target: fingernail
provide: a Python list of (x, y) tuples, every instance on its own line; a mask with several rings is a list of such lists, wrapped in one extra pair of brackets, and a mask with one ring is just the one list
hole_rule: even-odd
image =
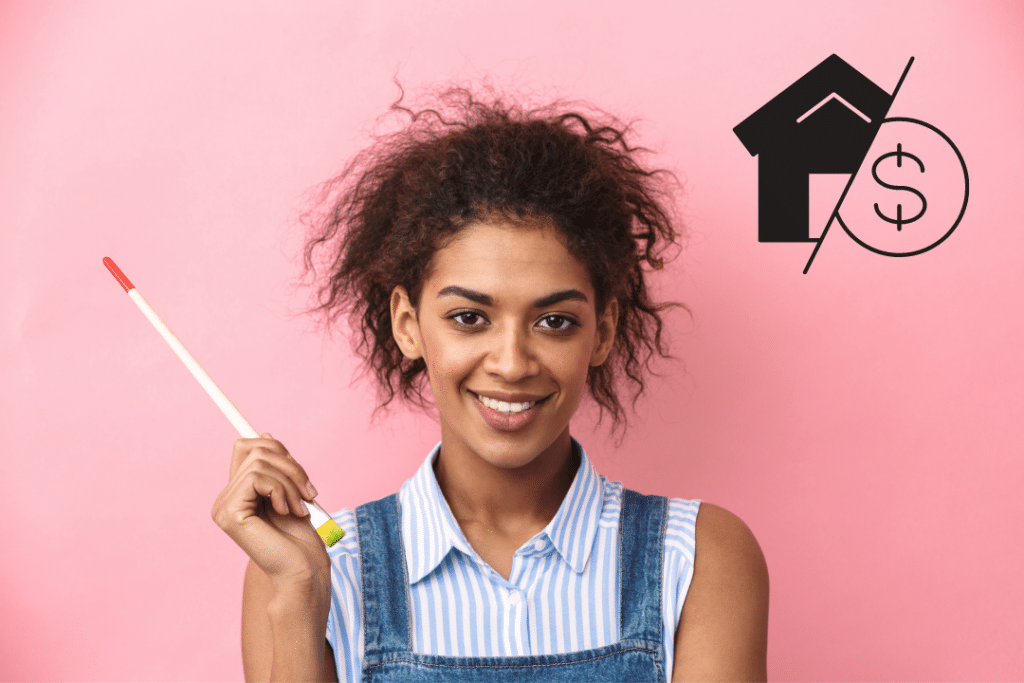
[(313, 486), (311, 482), (307, 481), (307, 490), (308, 494), (312, 497), (316, 497), (317, 493), (316, 489)]

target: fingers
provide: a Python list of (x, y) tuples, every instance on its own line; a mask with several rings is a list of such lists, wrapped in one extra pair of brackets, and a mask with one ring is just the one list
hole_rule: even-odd
[(306, 517), (310, 514), (303, 500), (312, 500), (316, 494), (303, 468), (291, 457), (286, 448), (268, 433), (258, 438), (241, 438), (234, 443), (230, 479), (214, 504), (213, 517), (219, 526), (234, 537), (242, 528), (261, 518), (268, 522), (271, 515)]
[(241, 499), (254, 508), (261, 496), (269, 500), (274, 511), (281, 515), (293, 514), (300, 517), (308, 515), (308, 509), (303, 503), (302, 495), (292, 480), (284, 476), (271, 465), (262, 460), (255, 460), (250, 468), (246, 470), (237, 483)]
[(304, 470), (290, 455), (285, 447), (267, 432), (258, 437), (237, 439), (233, 447), (229, 480), (215, 501), (211, 512), (214, 521), (261, 569), (268, 576), (275, 580), (293, 581), (310, 576), (315, 568), (322, 567), (329, 562), (323, 542), (308, 520), (309, 510), (304, 502), (313, 498), (315, 493)]
[[(255, 468), (265, 472), (265, 467), (256, 463), (268, 464), (280, 472), (282, 478), (290, 480), (299, 497), (306, 500), (311, 500), (316, 496), (316, 492), (303, 468), (291, 456), (283, 445), (266, 432), (259, 438), (241, 438), (235, 441), (232, 455), (230, 479), (235, 479), (244, 470)], [(304, 513), (306, 506), (301, 506)]]
[(257, 461), (253, 467), (242, 472), (230, 481), (217, 498), (212, 511), (213, 518), (220, 527), (234, 537), (244, 527), (261, 518), (265, 521), (275, 515), (305, 517), (308, 512), (294, 484), (263, 462)]

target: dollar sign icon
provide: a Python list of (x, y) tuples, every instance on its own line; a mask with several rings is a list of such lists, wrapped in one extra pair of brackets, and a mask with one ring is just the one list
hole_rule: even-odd
[(878, 203), (874, 203), (874, 209), (878, 217), (889, 223), (895, 224), (898, 231), (902, 230), (903, 225), (916, 221), (924, 215), (927, 209), (927, 202), (925, 196), (915, 188), (903, 185), (893, 185), (886, 182), (878, 176), (877, 169), (880, 163), (889, 157), (896, 157), (896, 167), (902, 167), (903, 156), (911, 159), (917, 163), (921, 172), (925, 172), (924, 163), (916, 156), (902, 150), (902, 143), (898, 143), (895, 152), (889, 152), (878, 157), (872, 167), (872, 175), (877, 183), (891, 190), (906, 190), (917, 195), (921, 202), (921, 209), (916, 215), (910, 218), (903, 218), (903, 204), (898, 202), (895, 220), (880, 211)]
[[(833, 213), (834, 219), (857, 244), (880, 255), (903, 257), (924, 253), (945, 241), (961, 222), (967, 206), (969, 191), (968, 171), (962, 155), (950, 138), (934, 125), (916, 119), (897, 117), (884, 119), (865, 157), (863, 173), (850, 180), (847, 193), (840, 200), (842, 212), (837, 206)], [(892, 207), (893, 200), (885, 201), (890, 189), (915, 195), (922, 205), (914, 216), (914, 200), (908, 195), (896, 194), (897, 205)], [(872, 181), (868, 180), (867, 161), (874, 158), (871, 168)], [(911, 174), (912, 179), (906, 179), (903, 174)], [(913, 224), (910, 229), (902, 230), (908, 224)]]

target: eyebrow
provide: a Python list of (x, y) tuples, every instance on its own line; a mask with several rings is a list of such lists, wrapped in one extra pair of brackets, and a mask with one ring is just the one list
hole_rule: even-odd
[[(544, 308), (565, 301), (581, 301), (587, 303), (588, 299), (584, 293), (576, 289), (568, 289), (551, 293), (534, 301), (533, 308)], [(462, 287), (453, 285), (445, 287), (438, 292), (438, 298), (447, 297), (460, 297), (465, 298), (485, 306), (494, 306), (494, 301), (491, 296)]]

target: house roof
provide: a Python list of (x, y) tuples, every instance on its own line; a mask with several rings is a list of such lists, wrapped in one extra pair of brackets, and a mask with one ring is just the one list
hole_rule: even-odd
[(834, 54), (827, 58), (732, 129), (753, 157), (766, 146), (787, 142), (799, 134), (801, 130), (796, 120), (834, 93), (851, 105), (877, 125), (886, 114), (892, 102), (891, 96), (839, 57)]

